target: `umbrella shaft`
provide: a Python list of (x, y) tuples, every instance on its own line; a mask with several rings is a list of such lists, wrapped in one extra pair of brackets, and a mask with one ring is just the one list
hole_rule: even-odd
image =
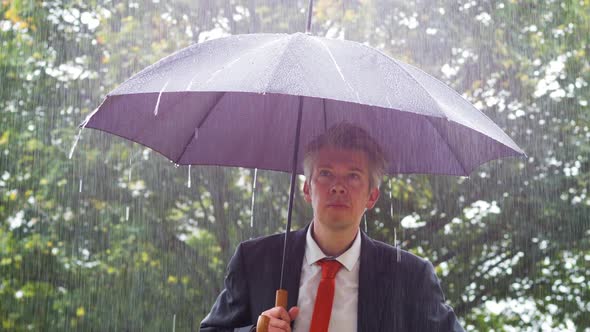
[(311, 21), (313, 9), (313, 0), (310, 0), (309, 3), (308, 9), (308, 13), (306, 27), (306, 33), (311, 33)]
[(283, 289), (283, 284), (285, 268), (286, 255), (288, 247), (288, 238), (290, 233), (291, 225), (292, 210), (294, 197), (294, 191), (296, 186), (296, 182), (298, 161), (298, 156), (300, 136), (302, 118), (303, 100), (303, 96), (299, 96), (299, 105), (297, 121), (296, 134), (292, 166), (290, 189), (289, 199), (287, 220), (287, 224), (285, 234), (283, 252), (281, 268), (280, 289)]

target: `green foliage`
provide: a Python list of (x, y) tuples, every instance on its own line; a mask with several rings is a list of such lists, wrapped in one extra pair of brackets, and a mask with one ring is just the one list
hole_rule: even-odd
[[(68, 157), (79, 123), (98, 105), (106, 93), (140, 69), (185, 46), (223, 34), (303, 31), (307, 1), (294, 3), (267, 1), (184, 1), (165, 2), (55, 1), (3, 1), (0, 10), (0, 323), (3, 330), (17, 331), (112, 330), (195, 330), (221, 288), (227, 262), (238, 242), (284, 229), (289, 180), (285, 174), (258, 171), (253, 212), (251, 211), (253, 170), (194, 167), (190, 170), (191, 187), (187, 188), (187, 168), (176, 168), (154, 152), (102, 133), (84, 131), (72, 159)], [(480, 167), (471, 177), (462, 179), (417, 175), (385, 179), (377, 207), (367, 213), (367, 230), (371, 236), (393, 244), (396, 238), (402, 246), (433, 261), (450, 302), (469, 330), (497, 330), (582, 329), (590, 325), (589, 219), (590, 211), (590, 135), (588, 41), (590, 22), (589, 1), (413, 1), (409, 2), (316, 0), (313, 33), (366, 42), (390, 55), (415, 64), (453, 86), (503, 128), (528, 153), (528, 160), (501, 160)], [(295, 201), (294, 228), (304, 227), (312, 217), (309, 207), (299, 195)]]

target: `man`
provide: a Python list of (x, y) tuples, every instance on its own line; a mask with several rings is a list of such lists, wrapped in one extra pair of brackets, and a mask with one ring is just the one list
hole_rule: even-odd
[(274, 307), (275, 290), (279, 288), (283, 234), (250, 240), (239, 245), (228, 266), (225, 288), (218, 297), (211, 311), (201, 324), (201, 331), (246, 331), (254, 329), (259, 315), (270, 317), (269, 331), (355, 331), (462, 331), (451, 308), (444, 303), (444, 297), (437, 278), (430, 263), (409, 253), (372, 239), (360, 231), (359, 225), (366, 209), (372, 209), (379, 197), (379, 186), (386, 164), (382, 150), (364, 129), (348, 124), (339, 124), (313, 140), (306, 148), (304, 159), (304, 171), (306, 178), (303, 190), (305, 199), (313, 207), (313, 220), (309, 226), (290, 235), (284, 286), (289, 294), (288, 311), (281, 307)]

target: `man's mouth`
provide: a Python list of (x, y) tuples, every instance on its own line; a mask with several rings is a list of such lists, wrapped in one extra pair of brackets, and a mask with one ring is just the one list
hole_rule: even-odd
[(329, 202), (328, 207), (341, 208), (348, 208), (349, 206), (348, 204), (339, 202), (333, 202), (335, 203), (330, 203)]

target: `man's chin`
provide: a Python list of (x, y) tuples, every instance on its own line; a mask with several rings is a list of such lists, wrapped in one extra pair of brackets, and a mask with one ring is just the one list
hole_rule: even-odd
[(339, 218), (330, 218), (327, 223), (331, 229), (336, 230), (344, 230), (354, 226), (359, 226), (355, 222), (349, 219)]

